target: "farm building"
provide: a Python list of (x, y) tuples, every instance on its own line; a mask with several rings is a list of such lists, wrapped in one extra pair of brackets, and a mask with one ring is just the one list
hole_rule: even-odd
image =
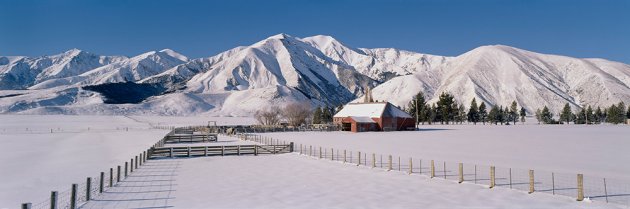
[(334, 115), (333, 120), (334, 124), (341, 126), (344, 131), (360, 132), (369, 131), (390, 131), (411, 130), (415, 129), (415, 124), (414, 120), (410, 115), (388, 102), (372, 102), (368, 103), (354, 103), (348, 104), (340, 111)]

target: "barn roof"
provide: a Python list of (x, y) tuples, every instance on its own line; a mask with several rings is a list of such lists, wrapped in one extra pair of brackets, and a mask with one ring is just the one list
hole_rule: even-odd
[(349, 117), (357, 123), (376, 123), (372, 118), (368, 117), (355, 116), (351, 116)]
[(399, 109), (393, 105), (387, 102), (383, 103), (352, 103), (345, 105), (343, 109), (337, 113), (334, 117), (362, 117), (377, 118), (381, 117), (385, 113), (387, 113), (393, 117), (407, 118), (411, 118), (411, 116), (405, 112)]

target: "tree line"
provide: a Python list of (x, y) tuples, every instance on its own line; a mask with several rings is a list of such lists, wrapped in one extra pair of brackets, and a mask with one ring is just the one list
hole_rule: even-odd
[(569, 103), (565, 104), (559, 115), (558, 121), (554, 119), (554, 115), (546, 105), (542, 110), (538, 109), (535, 115), (538, 123), (551, 124), (569, 124), (572, 122), (575, 124), (595, 124), (608, 123), (615, 124), (626, 123), (626, 120), (630, 118), (630, 106), (628, 106), (626, 110), (626, 105), (622, 102), (621, 102), (602, 109), (601, 107), (597, 107), (597, 109), (593, 109), (590, 105), (586, 108), (582, 108), (574, 112)]
[(515, 100), (508, 106), (494, 106), (489, 109), (482, 101), (478, 104), (475, 98), (473, 98), (467, 110), (464, 104), (459, 104), (454, 100), (454, 96), (446, 92), (441, 93), (437, 102), (432, 104), (428, 104), (423, 93), (419, 92), (412, 99), (407, 106), (403, 109), (413, 117), (417, 124), (432, 124), (436, 123), (445, 124), (469, 122), (474, 124), (479, 123), (503, 124), (514, 124), (519, 121), (524, 123), (526, 111), (522, 106), (519, 110), (518, 105)]

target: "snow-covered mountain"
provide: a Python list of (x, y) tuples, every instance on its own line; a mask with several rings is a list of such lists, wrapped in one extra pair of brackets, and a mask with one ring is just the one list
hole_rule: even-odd
[(491, 105), (508, 105), (514, 100), (531, 112), (546, 105), (554, 110), (559, 111), (566, 102), (575, 107), (590, 106), (609, 106), (622, 101), (626, 102), (630, 101), (630, 65), (599, 59), (580, 59), (562, 56), (541, 54), (507, 46), (497, 45), (479, 47), (450, 60), (439, 69), (430, 72), (398, 77), (380, 85), (373, 90), (374, 98), (380, 100), (387, 100), (402, 106), (406, 105), (415, 93), (422, 90), (434, 103), (441, 92), (450, 92), (460, 101), (468, 105), (473, 98)]
[(101, 66), (126, 60), (127, 58), (123, 56), (101, 56), (76, 49), (73, 49), (66, 52), (56, 55), (31, 58), (27, 57), (0, 57), (0, 90), (4, 90), (25, 89), (33, 85), (52, 79), (69, 77), (78, 75)]
[(83, 73), (73, 76), (46, 80), (28, 88), (31, 89), (45, 89), (60, 86), (77, 84), (84, 85), (91, 85), (108, 83), (131, 82), (139, 81), (146, 78), (163, 72), (168, 69), (188, 61), (188, 58), (170, 49), (165, 49), (160, 51), (152, 51), (127, 59), (92, 69)]
[[(599, 59), (581, 59), (536, 53), (507, 46), (482, 46), (456, 57), (437, 56), (389, 48), (369, 49), (351, 47), (329, 36), (318, 36), (299, 38), (284, 34), (278, 34), (248, 46), (237, 47), (211, 57), (190, 60), (186, 57), (171, 50), (151, 51), (131, 58), (98, 56), (76, 50), (53, 56), (36, 58), (20, 57), (0, 57), (0, 93), (0, 112), (84, 114), (165, 114), (181, 115), (202, 113), (218, 115), (246, 116), (263, 107), (283, 104), (294, 101), (309, 102), (313, 105), (338, 105), (360, 99), (366, 87), (371, 87), (375, 99), (388, 101), (404, 107), (417, 92), (423, 91), (433, 102), (441, 92), (450, 92), (461, 102), (468, 104), (472, 98), (494, 105), (506, 105), (515, 100), (530, 111), (546, 105), (557, 111), (567, 102), (577, 107), (586, 105), (605, 106), (622, 101), (630, 103), (630, 65)], [(142, 101), (130, 103), (124, 101)]]

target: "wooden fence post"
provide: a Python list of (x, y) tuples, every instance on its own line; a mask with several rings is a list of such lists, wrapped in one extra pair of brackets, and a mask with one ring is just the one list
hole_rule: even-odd
[(303, 147), (301, 143), (300, 145), (300, 155), (304, 154), (303, 153)]
[(408, 173), (411, 174), (413, 173), (413, 158), (410, 158), (409, 161), (409, 169)]
[(464, 181), (463, 168), (463, 163), (459, 163), (459, 170), (458, 168), (459, 172), (458, 171), (459, 175), (459, 179), (458, 183), (460, 183), (460, 184)]
[(124, 173), (124, 174), (125, 179), (128, 175), (128, 162), (125, 162)]
[(134, 160), (132, 157), (130, 160), (130, 173), (133, 173), (134, 167)]
[(361, 153), (359, 150), (358, 155), (358, 161), (357, 166), (361, 165)]
[(86, 201), (89, 201), (91, 198), (91, 179), (92, 181), (91, 177), (87, 177), (86, 184), (86, 192), (85, 190), (86, 197)]
[(169, 157), (174, 158), (175, 157), (173, 151), (173, 146), (172, 148), (171, 146), (170, 151)]
[(434, 160), (431, 160), (430, 169), (430, 178), (434, 178), (435, 176), (435, 167)]
[(224, 156), (225, 156), (225, 146), (221, 146), (221, 155)]
[(309, 145), (309, 156), (313, 156), (313, 152), (312, 145)]
[(289, 150), (291, 153), (294, 152), (294, 142), (290, 142), (289, 145), (289, 149), (291, 150)]
[(347, 152), (345, 149), (343, 153), (343, 159), (344, 157), (343, 163), (346, 163), (347, 161)]
[(101, 172), (100, 175), (99, 189), (99, 193), (103, 193), (104, 187), (104, 177), (105, 173), (103, 172)]
[(208, 156), (208, 146), (205, 146), (204, 149), (204, 156)]
[(319, 150), (319, 157), (321, 160), (322, 156), (322, 148), (320, 145)]
[(254, 155), (257, 156), (258, 154), (258, 145), (254, 145)]
[(31, 209), (32, 205), (32, 203), (24, 203), (21, 205), (21, 209)]
[(529, 170), (529, 192), (530, 194), (534, 192), (535, 190), (534, 184), (535, 182), (534, 174), (534, 170)]
[(58, 201), (57, 202), (58, 196), (58, 192), (56, 191), (51, 191), (50, 204), (50, 209), (57, 209)]
[(135, 160), (135, 169), (138, 169), (138, 163), (139, 165), (138, 159), (139, 159), (137, 155), (133, 157), (136, 157), (134, 158)]
[(334, 152), (334, 148), (331, 148), (331, 161), (334, 161), (334, 155), (335, 157), (334, 153), (335, 154)]
[(376, 166), (376, 156), (374, 152), (372, 155), (372, 168), (375, 168)]
[(388, 167), (388, 171), (391, 171), (392, 169), (392, 155), (389, 155), (388, 158), (388, 163), (389, 163)]
[[(237, 145), (237, 155), (240, 156), (241, 154), (241, 146), (239, 145)], [(275, 146), (274, 148), (274, 155), (275, 153)]]
[(496, 181), (495, 174), (495, 166), (491, 166), (490, 169), (490, 187), (488, 188), (494, 188), (496, 184), (494, 183), (496, 183), (495, 179)]
[(577, 194), (577, 201), (583, 201), (584, 199), (584, 191), (583, 178), (583, 174), (577, 174), (577, 185), (578, 189)]
[(119, 166), (121, 165), (117, 166), (117, 182), (120, 182), (121, 178), (121, 166)]
[(113, 168), (110, 168), (109, 183), (109, 187), (112, 187), (113, 185)]
[(72, 184), (70, 200), (70, 209), (76, 209), (77, 207), (77, 194), (78, 184)]

